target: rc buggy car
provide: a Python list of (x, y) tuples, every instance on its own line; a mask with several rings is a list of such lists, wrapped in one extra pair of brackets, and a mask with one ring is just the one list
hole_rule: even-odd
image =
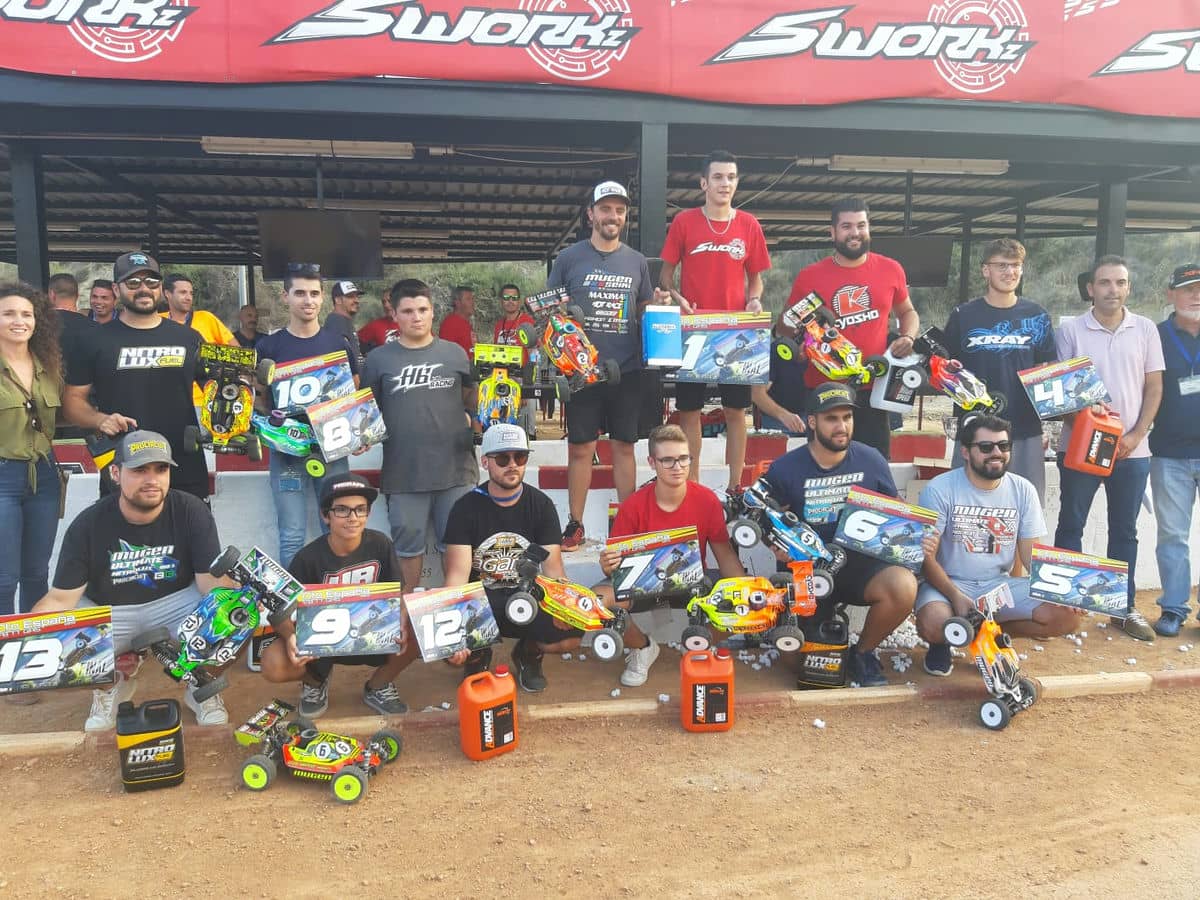
[(530, 543), (517, 563), (518, 579), (517, 590), (510, 595), (505, 607), (506, 616), (516, 625), (526, 625), (534, 620), (539, 606), (552, 616), (570, 626), (592, 635), (591, 646), (593, 652), (599, 659), (607, 661), (619, 657), (624, 650), (623, 637), (629, 622), (628, 612), (620, 607), (609, 610), (589, 588), (561, 579), (556, 579), (540, 574), (540, 565), (549, 556), (541, 546)]
[[(522, 394), (521, 378), (532, 381), (529, 373), (522, 371), (524, 352), (521, 347), (515, 346), (487, 344), (476, 344), (473, 349), (475, 369), (478, 387), (475, 419), (483, 432), (493, 425), (503, 423), (520, 425)], [(481, 434), (476, 437), (477, 444), (482, 439)]]
[(770, 548), (782, 552), (793, 562), (811, 562), (813, 566), (812, 577), (814, 595), (819, 600), (829, 597), (834, 589), (836, 573), (845, 565), (846, 555), (844, 549), (835, 545), (826, 545), (817, 532), (791, 512), (782, 508), (771, 496), (772, 487), (765, 478), (761, 477), (744, 491), (731, 495), (733, 517), (730, 526), (731, 537), (736, 546), (746, 550), (761, 542)]
[(551, 366), (557, 372), (552, 379), (559, 401), (566, 403), (574, 393), (594, 384), (605, 382), (616, 384), (620, 382), (620, 369), (616, 361), (611, 359), (600, 361), (598, 352), (586, 335), (579, 323), (582, 313), (577, 307), (565, 307), (569, 297), (554, 288), (529, 297), (525, 301), (528, 310), (534, 319), (534, 324), (524, 323), (518, 328), (517, 337), (520, 344), (527, 349), (542, 348)]
[(828, 379), (847, 383), (856, 387), (865, 387), (887, 373), (888, 363), (882, 356), (875, 356), (864, 359), (861, 351), (836, 327), (834, 317), (816, 293), (810, 293), (781, 314), (781, 323), (796, 331), (800, 343), (789, 337), (780, 337), (775, 344), (775, 352), (780, 359), (791, 362), (802, 354)]
[(326, 470), (326, 462), (311, 426), (305, 417), (287, 416), (283, 411), (275, 410), (266, 416), (256, 412), (251, 417), (253, 428), (264, 443), (273, 450), (285, 455), (303, 459), (305, 471), (314, 478), (322, 478)]
[(945, 338), (938, 328), (930, 328), (914, 341), (914, 352), (924, 356), (930, 387), (948, 397), (964, 412), (982, 412), (994, 415), (1002, 415), (1008, 404), (1002, 392), (990, 392), (986, 384), (958, 361), (950, 358), (949, 352), (945, 347)]
[(994, 612), (989, 605), (986, 614), (972, 607), (966, 617), (951, 617), (944, 623), (943, 636), (952, 647), (968, 647), (991, 696), (980, 705), (979, 714), (982, 724), (990, 730), (1003, 730), (1014, 715), (1031, 707), (1038, 698), (1037, 686), (1033, 680), (1020, 675), (1019, 658), (1011, 643), (1011, 639), (994, 620)]
[(201, 343), (197, 355), (197, 376), (203, 383), (199, 426), (187, 425), (184, 431), (184, 448), (190, 452), (196, 452), (206, 447), (217, 453), (244, 453), (254, 462), (262, 459), (260, 438), (250, 430), (254, 399), (254, 379), (256, 375), (263, 384), (269, 383), (274, 370), (274, 362), (265, 359), (259, 362), (254, 348)]
[(235, 737), (242, 746), (261, 745), (261, 751), (245, 760), (240, 771), (243, 786), (257, 792), (265, 790), (275, 779), (281, 767), (297, 778), (328, 782), (335, 799), (344, 804), (355, 803), (365, 795), (371, 778), (386, 764), (393, 762), (401, 753), (403, 745), (401, 734), (387, 729), (379, 730), (365, 743), (351, 737), (320, 731), (307, 722), (285, 720), (295, 709), (279, 700), (273, 700), (236, 731)]
[(786, 573), (775, 573), (769, 579), (759, 576), (745, 576), (720, 579), (707, 595), (692, 598), (686, 608), (689, 623), (682, 632), (682, 643), (688, 651), (704, 650), (713, 645), (711, 629), (731, 634), (761, 634), (762, 641), (783, 652), (793, 652), (801, 649), (805, 641), (804, 634), (798, 623), (799, 617), (811, 615), (816, 611), (815, 599), (801, 581)]
[(216, 577), (228, 576), (241, 586), (236, 588), (216, 587), (204, 597), (195, 611), (180, 624), (176, 639), (166, 627), (151, 629), (131, 637), (131, 650), (150, 650), (170, 677), (193, 687), (196, 701), (200, 703), (228, 687), (225, 676), (213, 676), (206, 668), (223, 666), (233, 661), (260, 623), (260, 605), (268, 611), (268, 621), (274, 627), (289, 617), (302, 586), (276, 563), (255, 548), (243, 559), (237, 548), (230, 546), (213, 563), (209, 571)]

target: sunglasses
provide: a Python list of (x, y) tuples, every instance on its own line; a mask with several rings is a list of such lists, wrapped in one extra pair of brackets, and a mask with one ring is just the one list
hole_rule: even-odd
[(31, 427), (36, 431), (41, 431), (41, 425), (35, 405), (31, 399), (25, 399), (23, 406), (27, 414)]
[(520, 297), (519, 294), (505, 294), (501, 296), (501, 300), (510, 301), (519, 301)]
[(682, 455), (677, 457), (671, 457), (655, 458), (656, 462), (667, 469), (684, 468), (690, 465), (692, 458), (690, 455)]
[(1008, 440), (1003, 441), (983, 441), (975, 442), (969, 445), (978, 448), (983, 454), (990, 454), (993, 450), (998, 449), (1003, 453), (1011, 452), (1012, 442)]
[(516, 451), (512, 452), (506, 452), (489, 454), (489, 458), (502, 467), (506, 467), (514, 463), (519, 466), (523, 466), (527, 463), (529, 456), (529, 451)]
[(123, 280), (121, 283), (131, 290), (136, 290), (144, 286), (149, 289), (157, 289), (162, 283), (162, 278), (151, 276), (141, 277), (135, 276)]
[(318, 277), (320, 273), (320, 265), (311, 263), (287, 263), (287, 269), (288, 273), (296, 275), (301, 274), (310, 274)]

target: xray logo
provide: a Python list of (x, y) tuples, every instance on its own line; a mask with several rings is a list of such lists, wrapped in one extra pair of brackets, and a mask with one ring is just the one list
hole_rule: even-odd
[(136, 63), (155, 57), (161, 52), (163, 43), (177, 40), (187, 18), (197, 9), (189, 5), (190, 0), (40, 0), (0, 0), (0, 21), (40, 22), (67, 27), (74, 38), (96, 56), (118, 63)]

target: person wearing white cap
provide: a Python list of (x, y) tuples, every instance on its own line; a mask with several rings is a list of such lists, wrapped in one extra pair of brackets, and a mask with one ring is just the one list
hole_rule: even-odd
[(654, 288), (645, 256), (621, 242), (630, 204), (628, 192), (616, 181), (604, 181), (592, 190), (587, 215), (591, 228), (590, 237), (565, 249), (555, 260), (546, 287), (567, 289), (573, 304), (582, 311), (582, 325), (602, 359), (614, 359), (622, 370), (619, 383), (597, 383), (572, 395), (564, 405), (567, 417), (569, 520), (563, 532), (562, 548), (567, 551), (577, 550), (584, 540), (583, 518), (597, 438), (606, 431), (612, 444), (613, 478), (619, 501), (634, 491), (636, 475), (634, 445), (638, 439), (642, 386), (642, 357), (637, 325), (639, 308), (659, 295), (668, 303), (670, 297)]
[(363, 357), (358, 336), (354, 326), (354, 318), (359, 309), (362, 291), (353, 281), (341, 280), (334, 283), (332, 294), (333, 307), (324, 324), (325, 328), (343, 336), (361, 365)]

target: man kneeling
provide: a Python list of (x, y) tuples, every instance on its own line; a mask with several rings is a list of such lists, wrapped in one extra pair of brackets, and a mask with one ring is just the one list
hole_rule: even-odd
[(1026, 479), (1008, 471), (1012, 444), (1010, 424), (997, 416), (968, 416), (959, 430), (965, 466), (935, 477), (922, 491), (918, 504), (937, 512), (938, 549), (935, 555), (926, 555), (924, 566), (925, 582), (920, 586), (916, 601), (916, 618), (919, 635), (930, 644), (923, 666), (928, 674), (947, 677), (953, 669), (950, 647), (944, 642), (943, 625), (950, 616), (964, 616), (978, 597), (1006, 582), (1010, 587), (1015, 605), (996, 610), (995, 618), (1011, 636), (1046, 637), (1069, 633), (1078, 626), (1079, 611), (1029, 599), (1029, 578), (1011, 578), (1010, 573), (1018, 554), (1026, 571), (1030, 568), (1033, 543), (1046, 535), (1046, 528), (1036, 488)]

